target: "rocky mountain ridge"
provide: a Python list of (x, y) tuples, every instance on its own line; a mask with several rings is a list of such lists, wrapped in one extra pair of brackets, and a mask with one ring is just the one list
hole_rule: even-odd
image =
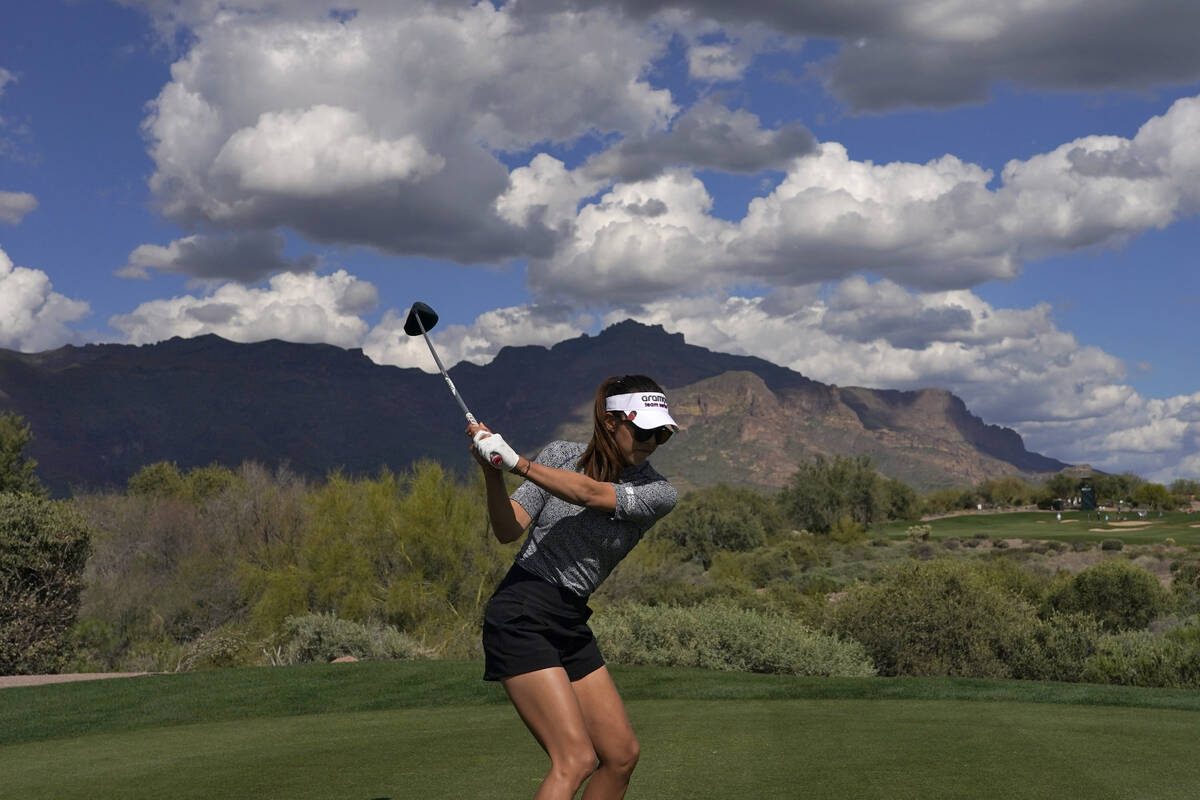
[[(285, 463), (298, 472), (319, 477), (338, 467), (350, 473), (373, 473), (383, 466), (400, 469), (430, 457), (461, 471), (471, 469), (462, 417), (439, 375), (375, 364), (360, 351), (325, 345), (270, 341), (241, 345), (210, 335), (140, 346), (101, 344), (28, 354), (0, 350), (0, 409), (18, 411), (30, 422), (35, 438), (29, 454), (39, 462), (38, 473), (56, 494), (121, 485), (141, 466), (165, 459), (186, 467), (253, 460), (270, 466)], [(909, 392), (825, 385), (759, 358), (720, 353), (686, 343), (683, 336), (630, 320), (553, 346), (505, 347), (489, 365), (457, 364), (449, 373), (474, 413), (528, 454), (556, 437), (587, 437), (592, 392), (605, 376), (623, 373), (650, 373), (668, 390), (674, 416), (686, 429), (655, 455), (655, 465), (685, 489), (722, 482), (770, 488), (781, 486), (799, 463), (815, 454), (870, 455), (883, 473), (922, 489), (965, 484), (1010, 473), (1031, 477), (1063, 469), (1067, 464), (1028, 451), (1015, 431), (982, 422), (955, 396), (938, 388)]]

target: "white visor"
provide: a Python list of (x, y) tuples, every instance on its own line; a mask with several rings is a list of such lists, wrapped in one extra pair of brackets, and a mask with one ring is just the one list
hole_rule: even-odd
[(635, 392), (606, 397), (606, 410), (623, 412), (626, 418), (642, 429), (651, 430), (668, 425), (673, 431), (680, 428), (670, 415), (665, 395), (657, 392)]

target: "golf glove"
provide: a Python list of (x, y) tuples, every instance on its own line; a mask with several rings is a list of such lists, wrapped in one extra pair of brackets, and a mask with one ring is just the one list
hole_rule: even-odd
[(496, 468), (510, 471), (516, 467), (519, 459), (518, 455), (503, 439), (499, 434), (485, 432), (480, 430), (474, 437), (475, 448), (479, 455)]

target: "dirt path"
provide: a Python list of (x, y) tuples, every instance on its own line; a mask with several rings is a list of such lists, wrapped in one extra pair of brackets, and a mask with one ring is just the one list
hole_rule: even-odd
[(61, 674), (0, 676), (0, 689), (13, 687), (36, 686), (54, 683), (60, 683), (102, 679), (137, 677), (146, 676), (152, 674), (147, 672), (133, 672), (129, 673), (75, 673)]

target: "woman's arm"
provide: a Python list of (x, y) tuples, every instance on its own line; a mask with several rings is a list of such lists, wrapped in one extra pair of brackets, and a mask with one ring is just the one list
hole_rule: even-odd
[(499, 542), (506, 544), (517, 540), (524, 532), (531, 522), (529, 515), (516, 501), (510, 499), (502, 473), (486, 465), (484, 471), (487, 499), (488, 514), (494, 533)]
[[(510, 499), (502, 472), (492, 467), (479, 453), (473, 445), (471, 451), (473, 457), (482, 469), (485, 483), (488, 516), (496, 539), (505, 544), (515, 541), (521, 536), (531, 522), (530, 516), (520, 504)], [(485, 425), (477, 423), (468, 427), (467, 434), (473, 437), (477, 431), (489, 431)]]
[(572, 504), (613, 513), (616, 509), (616, 490), (612, 483), (596, 481), (581, 473), (549, 467), (532, 461), (522, 456), (512, 472), (534, 483), (560, 499)]
[[(616, 492), (613, 484), (594, 480), (581, 473), (549, 467), (518, 455), (511, 471), (519, 476), (528, 480), (556, 497), (572, 504), (613, 513), (616, 509)], [(476, 460), (485, 470), (485, 476), (489, 468), (499, 478), (499, 473), (480, 455), (476, 447), (471, 450)], [(498, 512), (503, 511), (498, 497), (493, 502), (491, 477), (484, 477), (489, 481), (489, 514), (494, 506)], [(479, 431), (491, 432), (482, 423), (468, 426), (467, 432), (473, 439)], [(504, 444), (503, 449), (508, 452), (510, 460), (515, 454)], [(504, 486), (501, 478), (497, 491), (504, 494)], [(528, 524), (528, 515), (524, 514), (526, 527)], [(513, 506), (523, 511), (514, 501)], [(493, 523), (499, 534), (499, 525)]]

